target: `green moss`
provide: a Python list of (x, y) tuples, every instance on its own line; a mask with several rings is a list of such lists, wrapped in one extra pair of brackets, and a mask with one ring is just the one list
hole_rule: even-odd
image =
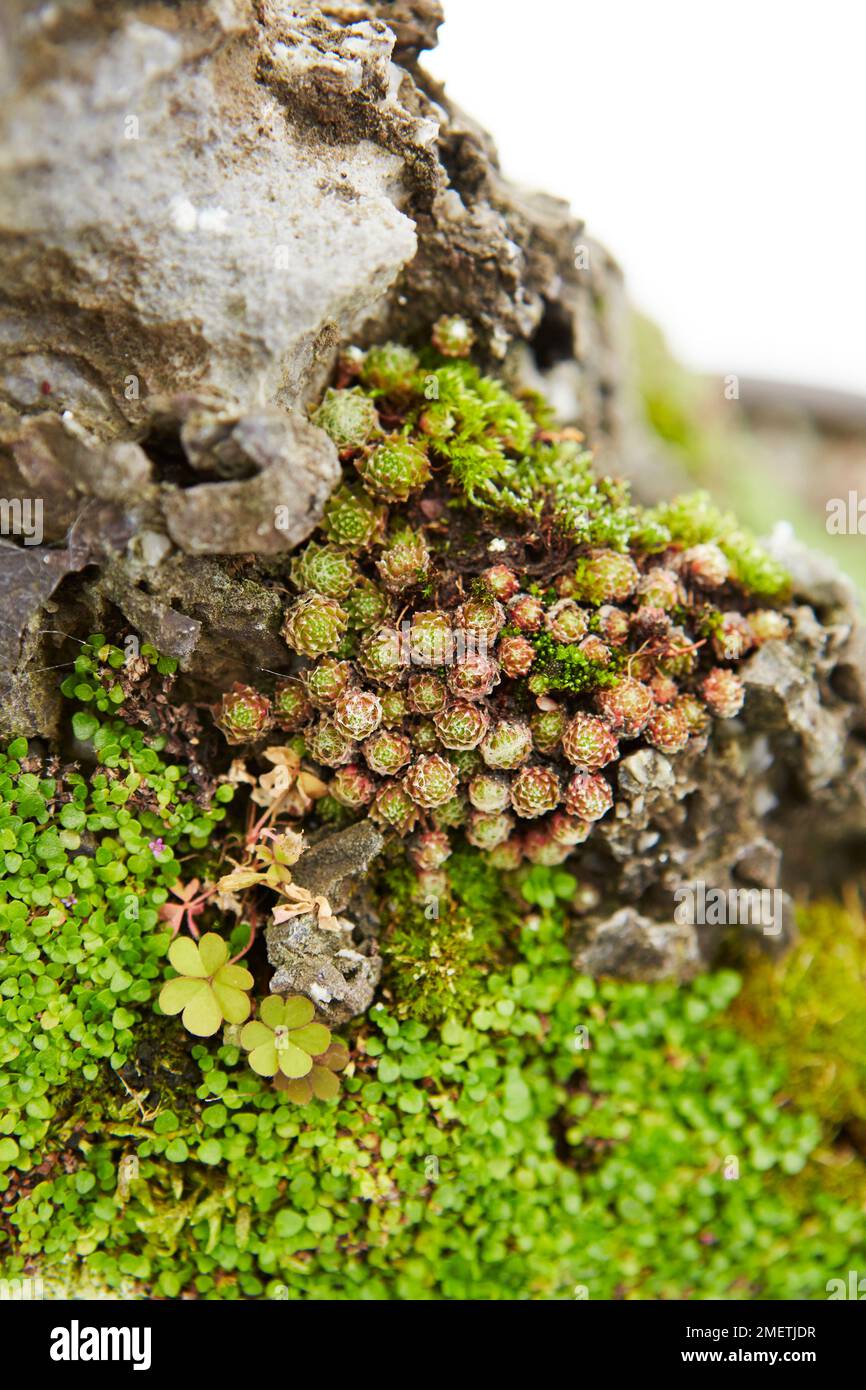
[(481, 992), (483, 978), (502, 931), (502, 904), (492, 869), (475, 854), (464, 852), (452, 855), (440, 889), (428, 890), (405, 865), (399, 864), (387, 871), (378, 890), (386, 912), (387, 927), (380, 941), (386, 969), (386, 981), (398, 1016), (438, 1022), (453, 1012), (465, 1013)]
[(721, 511), (706, 493), (698, 492), (659, 505), (651, 512), (655, 521), (669, 531), (672, 540), (686, 547), (711, 541), (719, 546), (729, 562), (733, 578), (750, 594), (771, 599), (786, 598), (790, 589), (790, 579), (783, 567), (771, 558), (748, 532), (739, 527), (734, 516)]
[(571, 694), (585, 694), (599, 688), (617, 685), (625, 659), (617, 650), (612, 651), (609, 664), (604, 666), (588, 657), (576, 645), (559, 643), (548, 632), (529, 637), (537, 654), (532, 669), (532, 694), (551, 692), (567, 692)]
[(791, 1095), (836, 1128), (848, 1127), (866, 1148), (866, 925), (858, 903), (846, 907), (829, 901), (802, 908), (797, 916), (801, 937), (793, 949), (779, 961), (757, 954), (750, 962), (745, 987), (736, 1004), (734, 1016), (746, 1033), (786, 1061)]

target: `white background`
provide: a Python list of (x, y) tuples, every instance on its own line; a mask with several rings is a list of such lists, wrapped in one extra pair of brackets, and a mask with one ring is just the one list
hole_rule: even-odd
[(866, 392), (866, 4), (861, 0), (723, 0), (448, 0), (438, 49), (422, 57), (425, 66), (447, 84), (451, 96), (494, 134), (505, 172), (520, 182), (560, 195), (622, 262), (635, 301), (656, 319), (683, 360), (698, 367)]

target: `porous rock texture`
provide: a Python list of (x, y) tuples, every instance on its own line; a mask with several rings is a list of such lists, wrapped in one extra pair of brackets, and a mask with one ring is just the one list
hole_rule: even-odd
[[(129, 0), (9, 0), (2, 12), (0, 133), (0, 486), (4, 498), (42, 499), (42, 542), (0, 541), (0, 734), (58, 738), (57, 671), (73, 638), (118, 621), (180, 662), (179, 698), (204, 705), (232, 682), (286, 669), (279, 559), (313, 531), (340, 470), (333, 445), (305, 416), (344, 344), (411, 335), (445, 312), (471, 318), (484, 358), (509, 378), (544, 388), (612, 472), (637, 428), (629, 413), (625, 302), (618, 268), (559, 201), (515, 188), (502, 178), (490, 140), (418, 65), (441, 20), (440, 0), (218, 0), (175, 4)], [(850, 867), (866, 837), (865, 642), (851, 590), (807, 556), (795, 555), (794, 644), (767, 644), (745, 666), (747, 708), (706, 747), (674, 760), (643, 750), (622, 758), (616, 811), (599, 825), (575, 861), (587, 908), (574, 943), (582, 968), (643, 977), (690, 973), (714, 952), (720, 932), (672, 921), (672, 892), (685, 881), (803, 891)], [(315, 960), (320, 1000), (335, 1022), (368, 1006), (378, 973), (375, 957), (345, 926), (343, 940), (304, 917), (271, 932), (277, 987), (308, 989)], [(317, 881), (343, 911), (341, 865)]]
[[(73, 0), (48, 6), (15, 0), (4, 8), (0, 181), (0, 469), (4, 497), (43, 497), (46, 545), (58, 546), (76, 525), (84, 526), (72, 559), (49, 559), (41, 583), (1, 591), (12, 600), (1, 639), (0, 733), (56, 734), (56, 630), (78, 633), (111, 602), (140, 636), (176, 658), (209, 699), (232, 681), (285, 657), (271, 591), (261, 587), (259, 562), (297, 545), (315, 526), (338, 467), (333, 447), (301, 414), (332, 368), (340, 343), (410, 333), (447, 311), (472, 318), (489, 359), (535, 379), (564, 364), (589, 440), (598, 445), (616, 437), (621, 361), (615, 345), (620, 273), (560, 202), (514, 189), (501, 178), (489, 138), (450, 104), (416, 61), (434, 43), (442, 12), (438, 0), (325, 3), (237, 0), (176, 4)], [(63, 564), (70, 573), (99, 566), (100, 583), (60, 583)]]

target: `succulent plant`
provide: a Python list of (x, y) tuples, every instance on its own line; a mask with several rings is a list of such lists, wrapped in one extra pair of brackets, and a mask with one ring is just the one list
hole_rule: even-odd
[(447, 675), (447, 684), (451, 694), (459, 700), (480, 700), (487, 696), (500, 682), (499, 666), (497, 661), (485, 655), (470, 652), (449, 667)]
[(755, 643), (759, 645), (772, 640), (784, 641), (790, 633), (790, 624), (787, 618), (780, 612), (770, 609), (762, 609), (748, 613), (748, 622)]
[(591, 823), (565, 812), (557, 811), (548, 823), (547, 828), (549, 835), (556, 843), (568, 846), (575, 846), (584, 842), (590, 834), (592, 827)]
[(495, 869), (504, 872), (512, 871), (518, 869), (524, 857), (522, 838), (516, 835), (512, 835), (488, 852), (488, 860)]
[(300, 680), (294, 677), (288, 677), (277, 682), (272, 703), (272, 711), (275, 724), (286, 732), (297, 732), (313, 718), (313, 707)]
[(564, 863), (571, 853), (571, 846), (553, 839), (547, 827), (531, 827), (522, 836), (522, 847), (524, 855), (532, 864), (548, 868), (552, 868)]
[(528, 766), (521, 769), (511, 783), (510, 794), (511, 804), (515, 812), (524, 819), (535, 819), (555, 809), (561, 798), (561, 790), (557, 774), (551, 768), (540, 766)]
[(421, 490), (430, 479), (430, 465), (427, 456), (422, 450), (397, 436), (367, 449), (354, 461), (365, 487), (374, 495), (388, 502), (405, 502), (412, 494)]
[(328, 655), (315, 665), (307, 668), (301, 673), (300, 680), (308, 701), (313, 708), (320, 711), (331, 709), (355, 679), (352, 664)]
[(492, 850), (508, 839), (514, 828), (514, 818), (506, 812), (488, 814), (478, 811), (472, 811), (466, 831), (466, 838), (470, 844), (481, 850)]
[(377, 792), (370, 810), (370, 817), (378, 823), (397, 832), (401, 837), (411, 833), (418, 821), (418, 807), (400, 782), (390, 781), (381, 787)]
[(422, 583), (427, 575), (430, 559), (426, 543), (422, 535), (408, 527), (404, 527), (390, 534), (375, 565), (385, 587), (392, 593), (398, 593)]
[(371, 801), (377, 789), (377, 784), (364, 767), (356, 763), (351, 763), (338, 768), (329, 785), (329, 792), (339, 803), (353, 810), (360, 809)]
[(382, 729), (366, 739), (362, 746), (362, 750), (365, 760), (372, 771), (383, 776), (393, 776), (409, 763), (412, 755), (412, 745), (408, 737), (400, 733), (389, 730)]
[(434, 824), (439, 828), (458, 828), (465, 824), (468, 814), (468, 805), (465, 798), (459, 793), (449, 801), (434, 809), (431, 814)]
[(333, 718), (338, 730), (348, 738), (358, 741), (364, 740), (375, 732), (380, 726), (382, 717), (381, 703), (379, 697), (372, 691), (360, 689), (350, 689), (340, 696), (335, 705)]
[(709, 726), (710, 719), (707, 709), (698, 697), (691, 693), (685, 693), (677, 696), (673, 703), (684, 719), (690, 734), (703, 734)]
[(395, 343), (389, 343), (371, 348), (365, 355), (360, 366), (360, 378), (364, 386), (379, 393), (395, 403), (407, 402), (415, 392), (416, 386), (415, 378), (419, 368), (419, 359), (411, 349)]
[(713, 633), (711, 641), (714, 654), (718, 660), (740, 661), (754, 645), (755, 641), (753, 631), (747, 618), (735, 611), (728, 611), (721, 614), (719, 625)]
[[(337, 389), (330, 391), (313, 417), (333, 437), (356, 484), (343, 483), (326, 504), (322, 523), (291, 563), (291, 578), (302, 593), (286, 614), (285, 639), (308, 667), (277, 683), (272, 717), (289, 734), (303, 729), (306, 756), (330, 769), (306, 813), (319, 826), (367, 809), (373, 820), (406, 835), (424, 818), (410, 858), (431, 886), (456, 829), (502, 867), (561, 864), (612, 805), (613, 787), (601, 773), (620, 754), (619, 740), (638, 740), (673, 756), (708, 730), (712, 717), (730, 717), (742, 707), (743, 689), (732, 668), (754, 645), (786, 637), (789, 621), (776, 607), (785, 597), (784, 578), (742, 533), (732, 533), (707, 501), (677, 501), (648, 511), (629, 504), (623, 484), (595, 478), (574, 437), (552, 428), (541, 404), (519, 401), (464, 359), (468, 329), (459, 319), (442, 318), (434, 330), (434, 348), (421, 355), (394, 343), (341, 357)], [(238, 738), (247, 739), (265, 697), (244, 689)], [(477, 529), (470, 508), (504, 520), (500, 531)], [(573, 557), (557, 571), (556, 554)]]
[(357, 567), (349, 551), (329, 542), (323, 545), (312, 542), (297, 553), (291, 564), (290, 575), (293, 584), (301, 592), (315, 591), (330, 598), (341, 600), (349, 594), (359, 578)]
[(415, 866), (423, 872), (436, 871), (450, 857), (452, 850), (450, 839), (444, 831), (438, 829), (424, 832), (416, 837), (411, 846), (409, 852)]
[(392, 599), (381, 588), (366, 577), (361, 577), (345, 599), (342, 605), (347, 613), (350, 629), (363, 632), (380, 625), (389, 617)]
[(377, 503), (364, 489), (342, 485), (329, 499), (325, 507), (322, 525), (326, 539), (351, 551), (361, 550), (370, 545), (384, 528), (385, 510), (381, 503)]
[(434, 723), (440, 740), (445, 748), (457, 751), (474, 749), (479, 746), (487, 733), (490, 721), (487, 711), (481, 706), (465, 700), (459, 700), (451, 703), (442, 711), (434, 717)]
[(323, 766), (335, 768), (352, 761), (356, 754), (356, 744), (337, 725), (332, 718), (322, 717), (311, 730), (306, 739), (308, 754)]
[(625, 739), (637, 738), (643, 731), (653, 713), (654, 703), (652, 693), (647, 686), (632, 678), (626, 677), (615, 686), (599, 690), (596, 695), (596, 705), (603, 720), (617, 737)]
[(380, 702), (382, 710), (382, 723), (385, 728), (400, 728), (410, 713), (408, 698), (408, 692), (400, 689), (383, 689), (380, 693)]
[(445, 315), (439, 318), (434, 325), (431, 336), (434, 347), (444, 356), (458, 358), (468, 357), (475, 342), (475, 334), (469, 323), (462, 317), (454, 315), (450, 316)]
[(557, 641), (568, 644), (578, 642), (588, 631), (588, 615), (586, 610), (580, 607), (573, 598), (562, 598), (552, 605), (545, 615), (546, 624), (551, 634)]
[(701, 683), (701, 692), (708, 708), (712, 714), (718, 718), (726, 719), (735, 717), (740, 711), (744, 702), (745, 690), (742, 681), (734, 672), (724, 668), (713, 668)]
[(403, 782), (405, 789), (415, 802), (424, 809), (432, 809), (451, 800), (457, 791), (458, 777), (457, 771), (451, 763), (438, 754), (430, 753), (421, 756), (414, 762), (405, 775)]
[(682, 600), (683, 596), (678, 576), (674, 571), (659, 566), (651, 569), (642, 575), (636, 586), (637, 603), (642, 607), (646, 606), (667, 611), (676, 607)]
[(383, 624), (366, 635), (361, 643), (358, 655), (358, 664), (369, 679), (378, 685), (392, 687), (401, 683), (407, 671), (409, 654), (400, 632), (395, 628)]
[(522, 635), (502, 636), (497, 651), (498, 660), (501, 668), (510, 679), (516, 679), (528, 674), (535, 658), (535, 649), (529, 640)]
[(656, 708), (646, 727), (645, 736), (648, 743), (653, 747), (666, 754), (676, 754), (685, 748), (689, 739), (689, 727), (685, 715), (681, 709), (677, 708), (676, 703), (670, 703)]
[(454, 652), (454, 637), (451, 621), (447, 613), (441, 610), (427, 610), (414, 613), (411, 620), (409, 635), (409, 647), (412, 664), (428, 668), (441, 667), (451, 663)]
[(473, 808), (488, 814), (504, 811), (510, 805), (510, 785), (506, 778), (487, 771), (476, 774), (470, 781), (467, 788), (468, 796)]
[(685, 550), (678, 558), (678, 568), (687, 580), (703, 588), (712, 589), (721, 587), (727, 580), (730, 570), (730, 566), (726, 557), (719, 547), (711, 543), (702, 543)]
[(260, 1003), (258, 1019), (246, 1023), (240, 1034), (241, 1044), (248, 1053), (250, 1066), (259, 1075), (272, 1078), (279, 1072), (288, 1079), (302, 1079), (312, 1071), (313, 1060), (326, 1052), (331, 1042), (330, 1030), (323, 1024), (315, 1022), (315, 1007), (309, 999), (300, 995), (283, 998), (277, 995), (271, 995)]
[(251, 1008), (248, 992), (253, 986), (253, 977), (245, 968), (229, 963), (229, 947), (217, 933), (206, 933), (197, 942), (188, 937), (179, 937), (171, 943), (168, 954), (170, 963), (178, 973), (178, 978), (167, 981), (160, 992), (159, 1003), (163, 1013), (170, 1015), (181, 1013), (184, 1027), (196, 1037), (208, 1037), (217, 1032), (224, 1022), (237, 1025), (247, 1020)]
[(257, 739), (271, 727), (272, 721), (271, 703), (266, 696), (246, 685), (235, 683), (230, 692), (224, 693), (219, 704), (214, 710), (215, 721), (229, 743), (234, 744), (248, 742)]
[(448, 693), (445, 681), (431, 671), (422, 671), (410, 676), (408, 684), (408, 701), (409, 709), (418, 714), (428, 716), (434, 715), (444, 709), (447, 699)]
[(565, 804), (568, 814), (584, 821), (592, 822), (604, 816), (614, 803), (610, 786), (604, 777), (597, 774), (576, 772), (569, 782), (566, 791)]
[(518, 593), (509, 601), (507, 611), (509, 621), (516, 625), (522, 632), (536, 632), (544, 626), (545, 610), (541, 600), (534, 596), (526, 593)]
[(591, 552), (579, 562), (574, 578), (572, 597), (597, 604), (618, 603), (630, 597), (635, 591), (639, 578), (639, 570), (629, 555), (607, 548), (601, 548)]
[(597, 635), (590, 633), (578, 643), (578, 651), (590, 661), (604, 668), (610, 665), (612, 658), (611, 648)]
[(505, 605), (520, 591), (520, 585), (517, 575), (507, 566), (503, 564), (497, 564), (482, 571), (480, 578), (482, 583), (497, 600)]
[(568, 715), (564, 709), (549, 702), (551, 706), (537, 711), (530, 720), (530, 727), (535, 748), (539, 753), (552, 754), (560, 746), (568, 721)]
[(348, 615), (337, 601), (317, 593), (309, 593), (298, 599), (287, 611), (283, 628), (283, 635), (288, 645), (299, 654), (312, 658), (319, 657), (338, 648), (348, 626)]
[(570, 763), (581, 770), (588, 772), (597, 772), (619, 756), (618, 740), (601, 717), (579, 711), (568, 724), (562, 738), (563, 753)]
[(458, 750), (447, 750), (448, 759), (456, 768), (461, 781), (468, 782), (483, 769), (484, 765), (480, 753), (477, 748)]
[(528, 759), (532, 751), (532, 735), (528, 724), (520, 720), (503, 719), (494, 724), (480, 745), (482, 756), (488, 767), (506, 770), (516, 769)]
[(614, 648), (624, 645), (628, 640), (630, 629), (629, 615), (622, 608), (609, 604), (604, 604), (596, 611), (596, 624), (599, 634), (606, 643)]
[(339, 450), (359, 448), (380, 432), (379, 418), (374, 402), (358, 388), (346, 389), (331, 389), (327, 390), (322, 402), (312, 415), (312, 422), (327, 433)]

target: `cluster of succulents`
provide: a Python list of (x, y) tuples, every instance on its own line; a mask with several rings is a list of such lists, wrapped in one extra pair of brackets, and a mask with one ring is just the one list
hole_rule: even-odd
[[(582, 481), (580, 528), (565, 524), (554, 457), (567, 472), (574, 432), (553, 430), (538, 402), (518, 400), (464, 360), (474, 339), (470, 327), (452, 318), (434, 326), (435, 352), (390, 344), (343, 355), (337, 383), (312, 416), (339, 448), (346, 478), (328, 502), (322, 524), (290, 565), (295, 596), (286, 609), (283, 634), (296, 668), (277, 683), (272, 698), (242, 685), (225, 694), (216, 718), (230, 742), (253, 740), (274, 727), (303, 739), (304, 752), (329, 782), (329, 803), (347, 816), (366, 815), (410, 842), (411, 857), (422, 874), (438, 870), (457, 831), (501, 869), (562, 863), (615, 804), (617, 759), (642, 743), (673, 757), (705, 737), (712, 720), (736, 717), (745, 697), (736, 666), (755, 646), (787, 635), (787, 620), (775, 604), (782, 583), (753, 550), (754, 584), (748, 583), (701, 497), (692, 520), (681, 501), (665, 521), (633, 505), (621, 485), (574, 470)], [(549, 523), (537, 533), (561, 562), (528, 568), (523, 537), (539, 515)], [(491, 504), (495, 463), (498, 497), (507, 478), (508, 505)]]

